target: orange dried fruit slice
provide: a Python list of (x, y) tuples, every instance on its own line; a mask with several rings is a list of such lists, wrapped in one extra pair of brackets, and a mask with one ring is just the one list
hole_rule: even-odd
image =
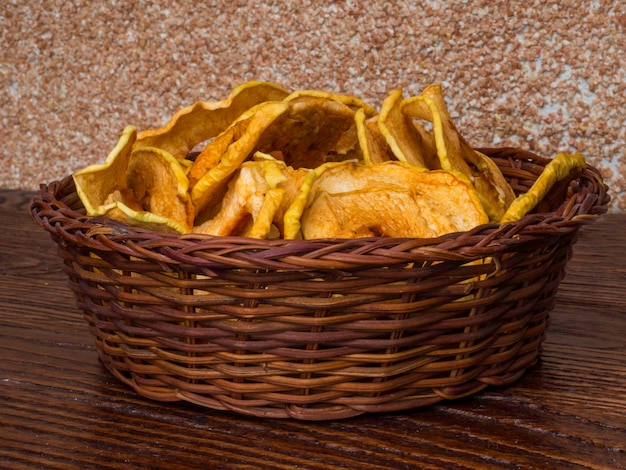
[(483, 205), (491, 221), (499, 221), (502, 216), (515, 197), (514, 192), (501, 173), (498, 167), (487, 157), (475, 151), (457, 130), (447, 110), (440, 85), (434, 84), (426, 88), (421, 95), (406, 99), (401, 106), (402, 114), (426, 120), (432, 122), (437, 155), (442, 169), (456, 174), (461, 178), (465, 177), (476, 189), (481, 199)]
[[(303, 217), (303, 235), (305, 239), (330, 238), (353, 238), (382, 236), (387, 237), (405, 237), (430, 238), (454, 231), (448, 220), (435, 212), (428, 202), (409, 189), (387, 189), (378, 188), (359, 190), (335, 194), (321, 193), (306, 211)], [(397, 207), (402, 207), (402, 213), (398, 213)]]
[(225, 100), (217, 101), (201, 101), (182, 109), (175, 114), (166, 125), (161, 128), (143, 131), (138, 134), (135, 148), (142, 147), (155, 147), (163, 149), (179, 159), (184, 159), (194, 147), (216, 136), (226, 129), (242, 114), (247, 110), (263, 102), (270, 101), (279, 101), (288, 96), (289, 92), (278, 85), (271, 83), (259, 81), (250, 81), (236, 87)]
[(182, 225), (176, 220), (144, 210), (140, 206), (132, 193), (127, 190), (123, 191), (116, 191), (110, 195), (107, 206), (107, 210), (104, 215), (109, 218), (123, 222), (131, 226), (137, 227), (158, 232), (183, 234), (189, 232), (188, 225)]
[[(503, 223), (514, 222), (522, 218), (531, 211), (547, 197), (552, 189), (556, 187), (558, 183), (562, 183), (558, 189), (559, 193), (564, 192), (571, 181), (580, 175), (586, 167), (586, 162), (584, 157), (578, 153), (573, 154), (559, 153), (547, 164), (542, 172), (526, 193), (519, 195), (512, 203), (499, 222)], [(563, 201), (563, 194), (559, 194), (559, 199)]]
[(287, 165), (297, 168), (314, 168), (329, 161), (339, 161), (355, 157), (350, 151), (354, 147), (358, 147), (354, 120), (355, 110), (338, 100), (321, 96), (312, 96), (304, 94), (285, 101), (289, 109), (283, 114), (264, 131), (257, 144), (255, 150), (271, 154), (280, 153)]
[(176, 222), (177, 226), (183, 234), (190, 232), (193, 226), (195, 212), (188, 192), (189, 184), (185, 166), (173, 156), (163, 149), (147, 147), (142, 147), (134, 150), (131, 154), (126, 175), (128, 187), (132, 189), (135, 198), (144, 211)]
[[(397, 228), (403, 226), (412, 229), (403, 236), (426, 236), (424, 232), (419, 232), (416, 223), (422, 224), (426, 215), (430, 221), (426, 228), (439, 236), (445, 233), (468, 230), (489, 220), (474, 189), (451, 173), (440, 170), (426, 171), (402, 162), (386, 162), (372, 165), (352, 164), (328, 168), (313, 184), (309, 197), (309, 205), (304, 211), (302, 217), (302, 232), (305, 239), (324, 237), (347, 236), (352, 233), (356, 236), (396, 236)], [(338, 203), (341, 209), (331, 209), (329, 204)], [(405, 220), (416, 216), (417, 211), (423, 215), (414, 220)], [(367, 192), (374, 194), (368, 205)], [(410, 206), (397, 205), (402, 201)], [(317, 202), (318, 197), (323, 197), (323, 202)], [(333, 197), (338, 195), (346, 195), (339, 198)], [(356, 222), (360, 218), (363, 224)]]
[(303, 98), (321, 98), (325, 100), (332, 100), (343, 104), (349, 107), (355, 112), (359, 109), (363, 109), (367, 116), (371, 116), (376, 115), (378, 111), (360, 99), (350, 95), (331, 93), (319, 90), (295, 90), (285, 98), (285, 101), (294, 101)]
[(127, 126), (123, 131), (117, 143), (108, 155), (103, 164), (90, 165), (73, 174), (73, 178), (78, 195), (86, 210), (88, 216), (101, 216), (107, 211), (107, 199), (115, 190), (122, 190), (127, 187), (126, 180), (126, 171), (137, 132), (135, 126)]
[(221, 236), (246, 236), (252, 238), (266, 238), (270, 233), (275, 215), (284, 194), (284, 189), (277, 187), (287, 179), (283, 171), (284, 163), (270, 160), (261, 161), (249, 161), (242, 164), (230, 182), (221, 204), (220, 209), (214, 217), (195, 227), (193, 232)]
[(209, 143), (193, 164), (189, 172), (189, 176), (191, 187), (191, 198), (196, 211), (196, 224), (205, 222), (208, 213), (212, 212), (214, 207), (222, 197), (230, 177), (253, 152), (264, 132), (279, 116), (287, 111), (289, 107), (287, 103), (277, 102), (264, 102), (248, 110), (217, 137)]
[[(339, 162), (328, 162), (319, 166), (314, 169), (302, 169), (295, 170), (297, 177), (296, 179), (297, 191), (292, 190), (288, 192), (288, 198), (285, 198), (283, 207), (288, 206), (277, 215), (282, 216), (283, 238), (289, 240), (302, 238), (302, 228), (301, 217), (309, 202), (311, 190), (316, 179), (328, 169), (344, 165), (349, 165), (355, 163), (352, 161), (343, 161)], [(285, 186), (294, 186), (294, 184), (287, 183)]]
[(378, 124), (379, 114), (368, 118), (363, 109), (358, 109), (355, 114), (355, 124), (357, 132), (358, 140), (363, 159), (366, 164), (379, 163), (392, 160), (393, 154), (384, 136), (381, 132)]
[(401, 111), (404, 100), (402, 89), (395, 89), (388, 93), (382, 104), (380, 115), (378, 121), (380, 132), (384, 137), (392, 152), (399, 161), (409, 163), (420, 168), (431, 169), (436, 169), (440, 167), (435, 149), (432, 143), (432, 138), (425, 128)]

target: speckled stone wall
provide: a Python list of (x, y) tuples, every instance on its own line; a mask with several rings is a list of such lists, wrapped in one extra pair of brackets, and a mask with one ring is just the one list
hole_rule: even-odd
[(161, 126), (179, 109), (194, 102), (224, 99), (235, 85), (253, 79), (272, 81), (289, 89), (312, 88), (356, 95), (378, 108), (387, 91), (398, 87), (413, 95), (432, 82), (442, 82), (450, 110), (462, 133), (476, 146), (520, 146), (549, 157), (560, 151), (578, 151), (602, 170), (613, 192), (613, 210), (626, 210), (625, 98), (626, 94), (625, 47), (626, 8), (623, 1), (597, 0), (508, 0), (393, 2), (379, 0), (309, 1), (152, 1), (6, 0), (0, 8), (0, 128), (2, 156), (0, 188), (36, 188), (40, 182), (58, 179), (90, 163), (102, 162), (127, 123), (142, 129)]

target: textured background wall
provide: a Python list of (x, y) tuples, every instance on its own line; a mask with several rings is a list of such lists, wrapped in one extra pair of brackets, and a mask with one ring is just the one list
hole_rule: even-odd
[(559, 151), (580, 151), (603, 172), (612, 189), (615, 210), (626, 209), (625, 97), (626, 93), (625, 48), (626, 8), (623, 2), (604, 0), (504, 0), (395, 2), (381, 1), (233, 1), (229, 0), (158, 2), (145, 1), (7, 0), (0, 7), (0, 128), (2, 159), (0, 188), (36, 188), (40, 182), (60, 178), (90, 163), (102, 162), (127, 123), (141, 129), (162, 126), (178, 109), (199, 100), (223, 100), (234, 86), (251, 79), (269, 80), (290, 89), (313, 88), (356, 95), (378, 108), (388, 90), (399, 87), (412, 96), (434, 81), (444, 85), (449, 108), (462, 133), (476, 146), (519, 146), (549, 157)]

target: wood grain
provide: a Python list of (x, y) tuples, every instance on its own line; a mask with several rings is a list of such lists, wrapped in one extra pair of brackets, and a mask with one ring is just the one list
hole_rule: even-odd
[(625, 320), (626, 258), (622, 250), (626, 243), (626, 215), (608, 215), (583, 230), (561, 289), (540, 363), (510, 387), (488, 389), (474, 397), (408, 412), (362, 416), (341, 421), (308, 423), (291, 420), (268, 420), (209, 410), (185, 403), (161, 403), (144, 399), (109, 375), (99, 363), (93, 341), (69, 291), (52, 240), (27, 217), (29, 193), (0, 190), (0, 259), (3, 267), (0, 282), (0, 468), (84, 469), (89, 468), (207, 468), (320, 469), (325, 468), (393, 469), (434, 468), (456, 469), (577, 468), (626, 469), (626, 379)]

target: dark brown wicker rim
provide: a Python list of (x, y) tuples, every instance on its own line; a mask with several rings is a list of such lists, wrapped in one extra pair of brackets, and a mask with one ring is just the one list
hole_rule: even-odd
[[(530, 214), (515, 223), (481, 225), (469, 231), (449, 234), (438, 238), (427, 239), (374, 237), (350, 240), (340, 239), (294, 240), (260, 240), (243, 237), (218, 237), (195, 234), (182, 235), (168, 234), (129, 226), (109, 219), (88, 217), (77, 195), (72, 176), (42, 186), (31, 202), (30, 209), (31, 217), (57, 240), (101, 251), (117, 251), (131, 256), (184, 266), (195, 266), (212, 269), (246, 268), (278, 270), (353, 269), (363, 265), (378, 266), (402, 265), (410, 262), (467, 261), (519, 249), (523, 243), (539, 243), (545, 237), (564, 235), (594, 221), (607, 211), (610, 200), (607, 187), (596, 167), (588, 166), (581, 176), (570, 184), (568, 197), (551, 212)], [(529, 188), (550, 160), (524, 150), (512, 148), (483, 148), (479, 150), (494, 160), (518, 194)]]

